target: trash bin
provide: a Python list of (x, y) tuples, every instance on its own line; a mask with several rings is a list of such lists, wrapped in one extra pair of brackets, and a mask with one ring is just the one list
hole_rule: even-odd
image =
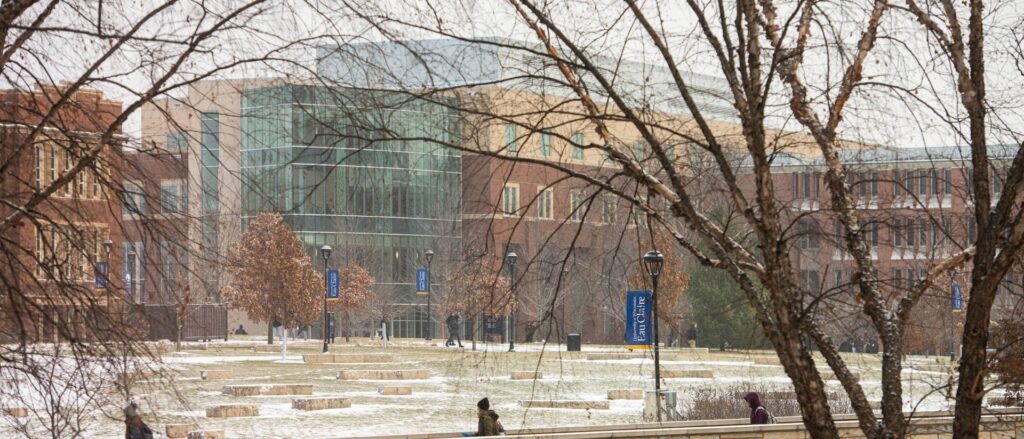
[[(661, 422), (679, 421), (683, 419), (678, 409), (677, 392), (668, 390), (660, 390), (662, 410)], [(648, 422), (657, 422), (658, 398), (656, 398), (656, 392), (652, 390), (645, 391), (643, 415), (644, 420)]]
[(567, 351), (573, 351), (577, 352), (581, 351), (581, 335), (578, 333), (569, 333), (567, 336)]

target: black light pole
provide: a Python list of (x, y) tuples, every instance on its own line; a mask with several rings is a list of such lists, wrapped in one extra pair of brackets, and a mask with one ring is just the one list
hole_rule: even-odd
[(515, 333), (516, 329), (515, 324), (515, 316), (517, 312), (518, 302), (516, 289), (515, 266), (517, 259), (517, 254), (511, 251), (506, 254), (506, 259), (509, 265), (510, 275), (510, 285), (512, 293), (512, 305), (513, 307), (510, 313), (509, 331), (510, 335), (509, 340), (509, 352), (514, 352)]
[[(566, 344), (566, 348), (568, 346), (567, 341), (567, 335), (565, 331), (565, 304), (567, 292), (567, 288), (563, 288), (561, 300), (561, 313), (560, 336)], [(564, 265), (562, 271), (563, 282), (568, 283), (568, 278), (570, 270), (568, 266)], [(554, 310), (551, 311), (554, 313)]]
[(658, 422), (662, 422), (662, 408), (660, 388), (660, 360), (659, 353), (657, 292), (658, 278), (661, 272), (664, 261), (664, 256), (656, 250), (648, 251), (643, 257), (643, 260), (651, 277), (652, 289), (652, 309), (653, 331), (654, 355), (655, 377), (655, 392), (657, 404), (657, 418)]
[(424, 254), (427, 262), (427, 323), (426, 340), (431, 342), (433, 329), (432, 323), (431, 304), (432, 287), (431, 280), (431, 264), (434, 253), (432, 250), (428, 249)]
[(327, 301), (328, 279), (327, 270), (328, 272), (327, 264), (333, 249), (327, 245), (323, 245), (320, 249), (321, 256), (324, 262), (325, 289), (323, 293), (323, 348), (322, 353), (328, 353), (328, 322)]

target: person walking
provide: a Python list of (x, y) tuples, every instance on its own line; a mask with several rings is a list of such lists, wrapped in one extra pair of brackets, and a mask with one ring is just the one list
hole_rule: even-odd
[(454, 314), (450, 314), (445, 320), (445, 328), (448, 333), (448, 337), (446, 341), (444, 346), (447, 347), (453, 346), (455, 343), (454, 341), (456, 329), (456, 318)]
[(454, 336), (458, 344), (458, 347), (462, 348), (463, 346), (461, 342), (461, 335), (460, 328), (462, 328), (463, 323), (463, 319), (460, 313), (456, 313), (455, 318), (453, 329), (451, 332)]
[(775, 422), (774, 416), (762, 405), (758, 393), (754, 392), (750, 392), (743, 396), (751, 410), (750, 421), (751, 424), (774, 424)]
[(687, 332), (687, 342), (690, 349), (696, 348), (697, 332), (697, 324), (698, 323), (694, 322)]
[(135, 402), (131, 402), (124, 408), (125, 422), (125, 439), (153, 439), (154, 435), (152, 431), (144, 422), (138, 412), (138, 406)]

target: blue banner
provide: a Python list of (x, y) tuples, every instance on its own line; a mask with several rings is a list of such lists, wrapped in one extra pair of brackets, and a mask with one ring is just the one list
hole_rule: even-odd
[(955, 313), (961, 312), (963, 308), (963, 303), (962, 292), (961, 288), (957, 283), (953, 283), (952, 288), (952, 305), (951, 303), (952, 311)]
[(340, 294), (340, 275), (338, 269), (329, 269), (327, 272), (327, 299), (338, 299)]
[(106, 289), (109, 283), (108, 280), (108, 262), (104, 261), (96, 262), (95, 271), (95, 289)]
[(485, 315), (483, 318), (483, 330), (486, 335), (503, 335), (505, 331), (505, 316), (497, 316)]
[(420, 295), (427, 295), (429, 291), (429, 281), (428, 270), (425, 268), (419, 268), (416, 272), (416, 293)]
[(628, 291), (626, 299), (626, 328), (625, 341), (628, 346), (648, 346), (652, 344), (653, 334), (651, 303), (651, 291)]

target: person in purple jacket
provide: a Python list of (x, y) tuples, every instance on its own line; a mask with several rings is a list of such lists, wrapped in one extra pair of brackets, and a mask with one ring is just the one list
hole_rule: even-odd
[(751, 410), (750, 421), (751, 424), (770, 424), (770, 415), (766, 408), (761, 403), (759, 396), (756, 392), (750, 392), (745, 395), (744, 398), (748, 404)]

